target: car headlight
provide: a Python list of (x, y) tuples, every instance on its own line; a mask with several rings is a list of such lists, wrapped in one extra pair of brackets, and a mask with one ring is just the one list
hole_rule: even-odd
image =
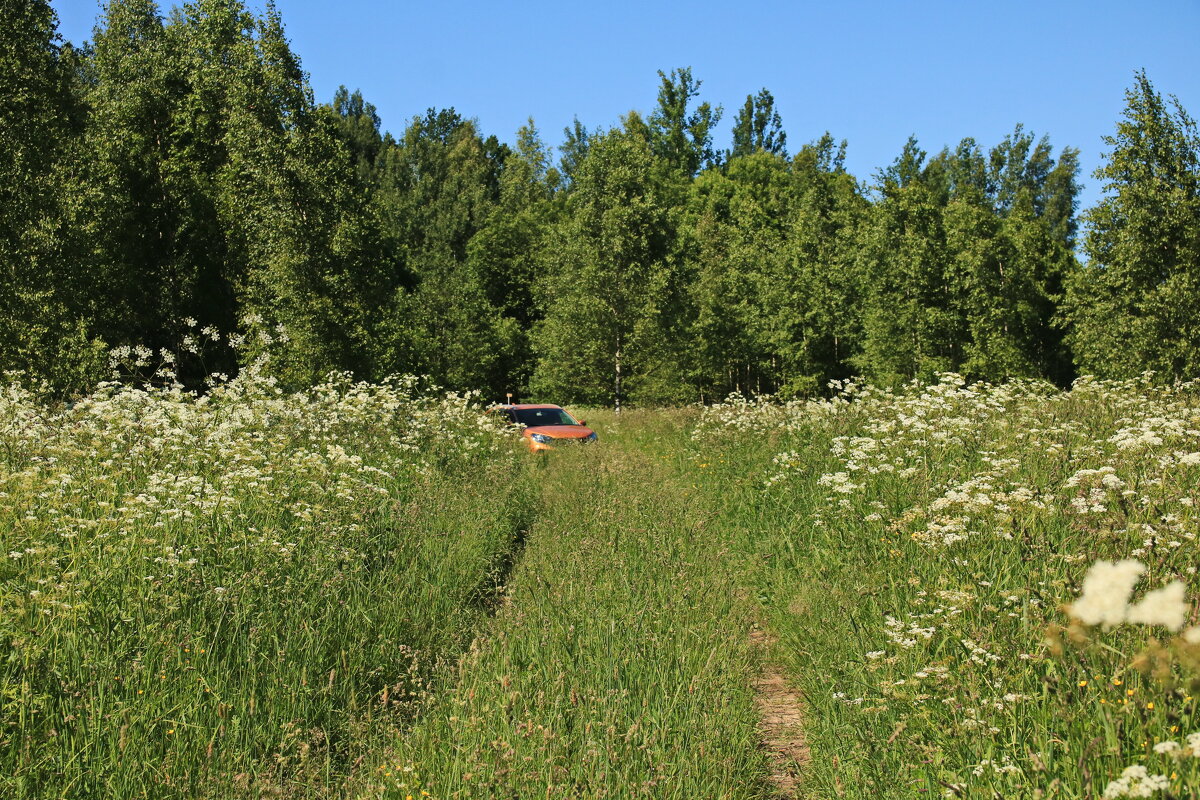
[(587, 441), (595, 441), (599, 438), (595, 432), (591, 432), (587, 437), (585, 437)]
[(533, 441), (538, 443), (547, 444), (553, 441), (553, 437), (545, 434), (537, 433), (533, 433), (529, 436)]

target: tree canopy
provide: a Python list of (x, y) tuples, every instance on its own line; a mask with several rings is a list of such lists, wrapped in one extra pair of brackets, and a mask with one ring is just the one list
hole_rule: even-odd
[[(63, 44), (47, 1), (8, 3), (0, 20), (0, 269), (0, 367), (67, 395), (108, 374), (110, 349), (134, 345), (172, 354), (178, 379), (199, 388), (210, 371), (232, 372), (262, 357), (283, 385), (302, 386), (336, 369), (369, 379), (414, 372), (451, 389), (594, 404), (681, 403), (722, 397), (732, 391), (805, 396), (854, 373), (888, 385), (952, 369), (972, 378), (1039, 377), (1066, 384), (1079, 371), (1126, 378), (1150, 368), (1166, 379), (1200, 378), (1200, 137), (1179, 100), (1160, 96), (1144, 73), (1137, 74), (1099, 172), (1107, 193), (1098, 205), (1078, 216), (1078, 152), (1018, 126), (1000, 142), (964, 141), (930, 152), (913, 137), (868, 181), (845, 171), (846, 143), (819, 129), (797, 146), (767, 88), (746, 95), (724, 147), (714, 141), (723, 108), (705, 99), (690, 66), (661, 71), (649, 113), (630, 111), (611, 130), (574, 121), (554, 148), (530, 120), (506, 143), (454, 108), (431, 108), (410, 118), (393, 137), (363, 93), (342, 86), (328, 103), (317, 103), (275, 7), (256, 15), (237, 0), (195, 0), (165, 13), (151, 0), (109, 0), (89, 45)], [(224, 345), (208, 354), (200, 344), (217, 336)]]
[(1087, 229), (1082, 245), (1088, 261), (1070, 279), (1064, 311), (1077, 364), (1082, 371), (1127, 378), (1149, 369), (1176, 380), (1200, 378), (1200, 138), (1195, 121), (1175, 98), (1164, 100), (1144, 73), (1137, 74), (1134, 86), (1126, 92), (1126, 108), (1114, 135), (1104, 138), (1111, 150), (1094, 176), (1104, 182), (1106, 197), (1084, 215)]

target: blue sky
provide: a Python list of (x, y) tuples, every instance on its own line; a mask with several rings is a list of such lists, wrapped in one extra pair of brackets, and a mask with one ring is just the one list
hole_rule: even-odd
[[(1099, 162), (1103, 135), (1113, 132), (1135, 70), (1144, 68), (1160, 92), (1176, 94), (1193, 116), (1200, 117), (1200, 0), (956, 2), (836, 2), (688, 3), (614, 0), (604, 3), (368, 2), (364, 0), (276, 0), (294, 47), (309, 74), (317, 100), (328, 101), (339, 84), (358, 89), (378, 108), (385, 129), (400, 133), (408, 119), (432, 106), (450, 107), (478, 120), (482, 131), (508, 141), (530, 115), (548, 143), (557, 145), (575, 115), (589, 128), (611, 126), (630, 108), (649, 113), (655, 102), (659, 71), (687, 65), (702, 82), (701, 98), (726, 107), (715, 143), (728, 147), (730, 121), (747, 95), (765, 86), (774, 94), (792, 148), (827, 131), (848, 141), (847, 169), (863, 180), (893, 160), (912, 133), (930, 153), (970, 135), (986, 148), (996, 143), (1019, 122), (1038, 134), (1048, 134), (1056, 149), (1068, 144), (1082, 150), (1084, 206), (1095, 202), (1100, 188), (1090, 174)], [(64, 38), (77, 42), (89, 38), (100, 7), (94, 0), (53, 0)]]

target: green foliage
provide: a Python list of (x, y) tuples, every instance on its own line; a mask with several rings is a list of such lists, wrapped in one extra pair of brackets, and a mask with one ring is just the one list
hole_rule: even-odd
[(786, 134), (783, 130), (780, 116), (774, 107), (774, 98), (767, 89), (763, 88), (756, 95), (748, 95), (744, 105), (739, 111), (733, 126), (733, 144), (729, 154), (731, 158), (747, 155), (761, 150), (786, 157)]
[(708, 170), (693, 183), (683, 237), (683, 258), (693, 267), (688, 293), (694, 316), (688, 338), (693, 342), (688, 358), (694, 384), (702, 397), (719, 398), (735, 390), (773, 390), (776, 373), (772, 368), (771, 307), (772, 275), (783, 271), (786, 224), (794, 204), (787, 161), (765, 152), (734, 159), (726, 171)]
[(624, 382), (631, 377), (636, 381), (670, 365), (660, 357), (664, 349), (663, 328), (655, 324), (670, 281), (670, 268), (665, 262), (671, 237), (665, 227), (666, 217), (653, 177), (654, 159), (646, 140), (637, 135), (618, 130), (590, 138), (588, 153), (575, 175), (565, 219), (550, 234), (544, 290), (545, 316), (533, 333), (538, 362), (531, 380), (531, 390), (536, 395), (560, 397), (567, 401), (619, 406), (629, 391)]
[(695, 182), (690, 203), (686, 258), (697, 265), (690, 291), (696, 318), (691, 332), (693, 377), (701, 396), (718, 398), (733, 391), (811, 394), (821, 390), (830, 378), (845, 374), (846, 358), (854, 351), (855, 317), (845, 311), (854, 308), (857, 283), (852, 263), (857, 231), (866, 205), (852, 177), (841, 168), (844, 144), (838, 149), (830, 136), (803, 147), (792, 161), (764, 150), (731, 159), (723, 171), (709, 170)]
[[(243, 345), (205, 368), (231, 374), (268, 352), (274, 373), (288, 388), (308, 385), (337, 369), (376, 379), (395, 373), (421, 373), (450, 388), (596, 402), (689, 402), (739, 391), (806, 397), (855, 372), (889, 385), (951, 369), (975, 378), (1035, 376), (1066, 384), (1078, 369), (1126, 376), (1150, 367), (1168, 378), (1197, 375), (1200, 237), (1196, 125), (1177, 103), (1172, 112), (1141, 74), (1103, 170), (1110, 195), (1086, 216), (1085, 267), (1075, 262), (1078, 155), (1020, 127), (988, 151), (970, 139), (930, 157), (912, 140), (869, 189), (844, 170), (845, 146), (826, 134), (789, 157), (774, 97), (765, 89), (747, 97), (734, 122), (732, 149), (717, 154), (711, 140), (722, 109), (699, 100), (701, 83), (687, 67), (659, 73), (658, 100), (648, 115), (632, 110), (608, 133), (577, 121), (565, 130), (557, 164), (530, 119), (507, 145), (452, 109), (430, 109), (393, 138), (363, 94), (340, 87), (329, 104), (317, 105), (274, 5), (258, 16), (235, 0), (194, 0), (163, 16), (154, 0), (110, 0), (88, 48), (58, 46), (53, 10), (43, 1), (17, 4), (4, 17), (0, 81), (7, 97), (0, 129), (0, 259), (8, 278), (0, 288), (0, 368), (44, 380), (59, 395), (84, 390), (102, 375), (104, 349), (122, 344), (175, 349), (190, 329), (185, 319), (238, 335)], [(200, 386), (206, 375), (190, 363), (179, 368), (185, 385)]]
[[(495, 217), (501, 198), (501, 181), (511, 150), (493, 137), (480, 138), (473, 122), (464, 119), (452, 109), (429, 109), (424, 117), (414, 118), (399, 143), (385, 147), (378, 161), (377, 198), (405, 274), (393, 290), (393, 297), (381, 323), (385, 348), (378, 372), (419, 372), (444, 385), (460, 389), (481, 389), (494, 396), (508, 386), (508, 374), (520, 345), (518, 332), (489, 297), (491, 270), (482, 266), (486, 256), (468, 264), (471, 240)], [(545, 173), (539, 162), (527, 180), (534, 182)], [(513, 192), (519, 180), (512, 180)]]
[[(80, 272), (91, 280), (92, 326), (106, 341), (174, 348), (183, 334), (185, 317), (228, 331), (237, 329), (240, 317), (266, 317), (292, 330), (274, 365), (290, 385), (306, 384), (337, 368), (365, 369), (369, 343), (365, 316), (374, 298), (381, 236), (358, 188), (346, 150), (337, 141), (331, 115), (314, 108), (297, 59), (290, 52), (277, 11), (258, 19), (233, 2), (196, 2), (176, 10), (165, 24), (153, 3), (142, 0), (113, 0), (96, 33), (87, 125), (76, 152), (78, 167), (64, 175), (66, 245)], [(231, 360), (209, 366), (231, 372), (238, 365)], [(185, 381), (197, 381), (203, 376), (183, 374)]]
[(359, 181), (365, 184), (370, 183), (374, 173), (375, 162), (386, 141), (380, 132), (381, 121), (373, 104), (365, 101), (360, 91), (356, 90), (351, 94), (344, 86), (340, 86), (335, 94), (332, 107), (337, 117), (338, 138), (348, 147), (352, 156)]
[(588, 145), (591, 135), (587, 129), (576, 117), (571, 127), (567, 127), (563, 129), (564, 141), (560, 148), (562, 155), (560, 162), (560, 168), (564, 178), (568, 181), (572, 180), (579, 165), (583, 161), (587, 154)]
[(1114, 135), (1104, 140), (1111, 149), (1095, 176), (1104, 182), (1106, 197), (1085, 215), (1089, 227), (1082, 243), (1088, 262), (1071, 275), (1064, 312), (1076, 363), (1082, 371), (1127, 378), (1151, 369), (1167, 379), (1200, 378), (1200, 135), (1195, 122), (1174, 97), (1168, 105), (1142, 71), (1126, 95), (1126, 109)]
[(782, 270), (772, 275), (767, 295), (770, 299), (770, 335), (780, 366), (778, 385), (781, 395), (811, 395), (822, 392), (829, 380), (848, 375), (850, 357), (857, 351), (861, 322), (850, 310), (860, 307), (860, 280), (855, 263), (857, 236), (868, 208), (855, 181), (843, 168), (846, 142), (836, 145), (827, 132), (819, 141), (803, 146), (792, 162), (793, 191), (797, 199), (790, 222)]
[(659, 70), (660, 85), (657, 106), (648, 121), (654, 154), (674, 169), (689, 177), (694, 176), (701, 168), (713, 164), (716, 155), (712, 147), (712, 130), (722, 117), (722, 109), (704, 102), (691, 110), (691, 101), (698, 96), (701, 81), (693, 79), (690, 66), (672, 70), (669, 76)]
[(14, 371), (30, 378), (47, 379), (60, 388), (84, 389), (98, 378), (102, 360), (96, 353), (103, 348), (86, 323), (87, 307), (95, 301), (87, 277), (78, 275), (63, 259), (58, 223), (64, 201), (58, 183), (82, 120), (78, 81), (87, 57), (69, 46), (59, 46), (54, 9), (41, 0), (6, 0), (0, 4), (0, 150), (0, 300), (0, 372)]
[(648, 141), (636, 130), (612, 131), (590, 138), (588, 154), (578, 168), (562, 221), (553, 228), (544, 249), (545, 281), (540, 287), (545, 316), (534, 329), (534, 346), (538, 359), (529, 388), (536, 396), (569, 398), (573, 402), (619, 406), (626, 401), (649, 403), (681, 400), (682, 380), (672, 323), (674, 303), (679, 302), (679, 289), (671, 253), (673, 235), (662, 186)]
[(960, 371), (974, 378), (995, 379), (1010, 376), (1041, 376), (1063, 381), (1069, 378), (1060, 333), (1052, 324), (1065, 273), (1072, 267), (1073, 225), (1069, 220), (1075, 203), (1077, 152), (1066, 148), (1056, 164), (1046, 138), (1037, 141), (1020, 126), (986, 156), (972, 139), (963, 140), (955, 151), (944, 150), (930, 161), (912, 138), (892, 166), (880, 174), (876, 189), (880, 196), (864, 228), (860, 257), (865, 305), (862, 350), (852, 359), (862, 372), (887, 385), (944, 371)]

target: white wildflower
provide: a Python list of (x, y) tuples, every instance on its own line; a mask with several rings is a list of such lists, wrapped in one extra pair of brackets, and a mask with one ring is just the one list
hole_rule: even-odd
[(1115, 626), (1125, 621), (1128, 601), (1135, 585), (1146, 568), (1140, 561), (1128, 559), (1117, 562), (1098, 561), (1089, 570), (1084, 580), (1080, 599), (1071, 606), (1070, 613), (1087, 625), (1103, 625), (1107, 628)]
[(1125, 484), (1124, 482), (1114, 474), (1109, 473), (1104, 475), (1101, 479), (1101, 483), (1105, 488), (1114, 489), (1124, 488)]
[(1185, 598), (1186, 586), (1180, 581), (1176, 580), (1161, 588), (1147, 593), (1141, 601), (1129, 609), (1127, 616), (1128, 622), (1150, 625), (1162, 625), (1172, 630), (1179, 630), (1187, 620), (1189, 608)]
[(1151, 797), (1155, 792), (1168, 788), (1169, 783), (1167, 777), (1161, 774), (1150, 774), (1144, 765), (1131, 765), (1123, 770), (1121, 777), (1110, 782), (1103, 793), (1103, 798), (1134, 797)]

